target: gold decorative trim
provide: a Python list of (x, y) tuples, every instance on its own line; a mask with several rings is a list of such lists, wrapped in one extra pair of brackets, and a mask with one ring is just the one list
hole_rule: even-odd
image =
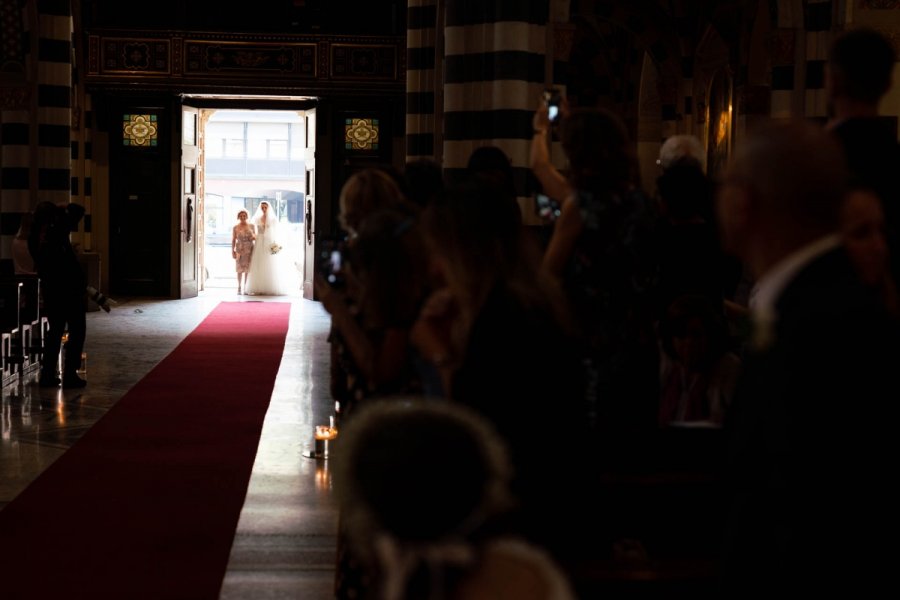
[(183, 73), (193, 76), (220, 77), (224, 74), (239, 76), (315, 79), (317, 75), (317, 45), (309, 43), (283, 43), (219, 41), (188, 39), (184, 41), (183, 64)]
[[(405, 36), (377, 36), (262, 34), (205, 32), (97, 29), (88, 31), (86, 85), (136, 85), (145, 91), (156, 87), (187, 89), (225, 88), (235, 85), (288, 90), (302, 86), (307, 93), (322, 93), (334, 87), (340, 89), (363, 82), (368, 83), (367, 92), (386, 92), (402, 86), (405, 75), (406, 41)], [(212, 45), (223, 49), (219, 64), (208, 63), (206, 54)], [(122, 54), (126, 45), (133, 46), (134, 55), (126, 59)], [(335, 60), (337, 51), (343, 54)]]
[[(342, 43), (333, 43), (330, 47), (330, 77), (334, 79), (366, 81), (375, 79), (384, 80), (396, 80), (398, 76), (398, 52), (396, 46), (383, 44)], [(390, 52), (391, 56), (378, 56), (383, 52)]]
[(172, 71), (174, 75), (181, 75), (184, 71), (184, 39), (180, 37), (174, 37), (171, 42), (171, 59)]
[[(149, 38), (105, 37), (100, 41), (100, 70), (104, 73), (137, 73), (151, 75), (171, 75), (171, 43), (170, 39)], [(145, 61), (146, 66), (141, 65)]]

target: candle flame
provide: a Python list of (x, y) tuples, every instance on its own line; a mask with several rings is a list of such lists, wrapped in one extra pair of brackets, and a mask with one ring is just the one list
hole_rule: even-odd
[(326, 439), (328, 440), (336, 438), (338, 433), (337, 429), (331, 426), (325, 425), (317, 425), (315, 431), (315, 439), (320, 440)]

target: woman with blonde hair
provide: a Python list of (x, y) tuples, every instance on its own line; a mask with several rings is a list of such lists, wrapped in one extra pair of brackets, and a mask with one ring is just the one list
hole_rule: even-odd
[[(367, 344), (357, 344), (366, 337), (349, 332), (359, 329), (372, 307), (371, 298), (368, 306), (363, 306), (366, 301), (362, 292), (364, 286), (348, 263), (341, 268), (346, 282), (346, 289), (334, 289), (321, 277), (316, 278), (316, 296), (332, 316), (332, 329), (329, 338), (331, 350), (331, 394), (344, 411), (359, 400), (356, 393), (362, 381), (355, 373), (360, 369), (367, 372), (366, 383), (372, 383), (372, 376), (381, 380), (382, 375), (375, 376), (374, 363), (365, 358), (360, 365), (359, 360), (364, 354), (371, 358), (371, 350)], [(407, 200), (400, 185), (387, 170), (377, 167), (370, 167), (359, 171), (350, 176), (344, 184), (339, 197), (340, 210), (338, 220), (348, 239), (339, 243), (347, 253), (352, 253), (360, 238), (360, 232), (365, 230), (364, 223), (376, 213), (384, 213), (393, 209), (392, 218), (399, 216), (401, 222), (405, 222), (408, 216), (410, 225), (414, 224), (419, 211), (418, 206)], [(394, 355), (378, 351), (383, 363), (384, 355)], [(416, 229), (408, 226), (405, 231)], [(377, 225), (369, 231), (377, 231)]]
[(408, 201), (399, 183), (384, 169), (372, 167), (364, 169), (355, 173), (349, 177), (342, 188), (339, 199), (339, 221), (342, 227), (351, 239), (356, 236), (364, 219), (379, 209), (393, 207), (404, 207), (414, 212), (416, 207)]

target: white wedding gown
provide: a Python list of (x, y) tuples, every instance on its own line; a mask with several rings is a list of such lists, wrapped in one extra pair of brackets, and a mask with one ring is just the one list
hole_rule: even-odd
[(288, 266), (285, 259), (287, 254), (284, 249), (273, 255), (271, 249), (272, 243), (284, 244), (276, 239), (272, 232), (276, 228), (257, 225), (255, 248), (252, 253), (245, 293), (252, 295), (270, 295), (274, 296), (287, 295), (290, 291), (287, 286)]

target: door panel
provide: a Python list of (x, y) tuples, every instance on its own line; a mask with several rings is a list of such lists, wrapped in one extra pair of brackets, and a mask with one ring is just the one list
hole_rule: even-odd
[(180, 231), (178, 247), (180, 254), (180, 298), (197, 297), (199, 288), (199, 260), (198, 221), (201, 217), (198, 204), (199, 186), (199, 109), (183, 105), (181, 114), (182, 118), (180, 209)]
[[(146, 157), (141, 157), (120, 171), (125, 180), (122, 190), (114, 196), (110, 212), (112, 233), (110, 243), (111, 291), (121, 295), (150, 296), (168, 296), (168, 252), (161, 239), (169, 230), (168, 221), (169, 212), (168, 201), (164, 183), (167, 175), (161, 165)], [(164, 240), (168, 244), (167, 235)]]
[(316, 193), (315, 151), (316, 143), (316, 109), (310, 109), (305, 112), (306, 125), (305, 129), (306, 133), (305, 167), (306, 173), (304, 211), (305, 250), (304, 255), (303, 282), (303, 297), (307, 299), (314, 299), (313, 279), (316, 261), (315, 209), (316, 205), (315, 199)]

